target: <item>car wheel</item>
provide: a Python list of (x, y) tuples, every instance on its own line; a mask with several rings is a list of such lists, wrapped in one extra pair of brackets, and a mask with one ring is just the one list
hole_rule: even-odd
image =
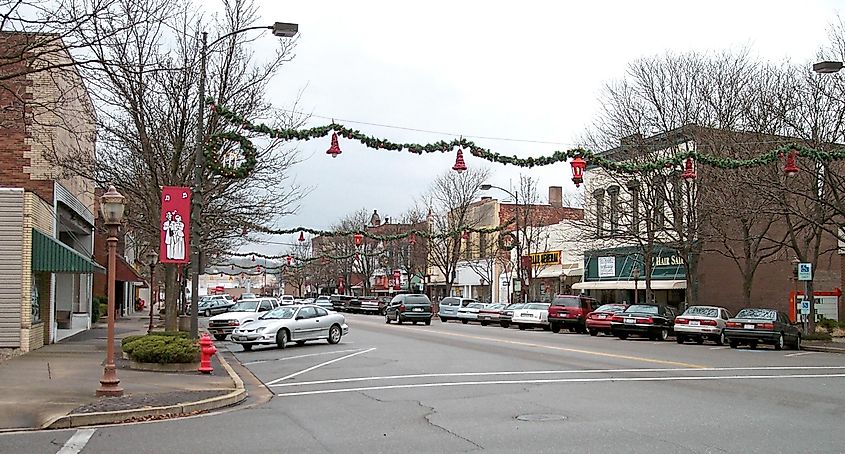
[(385, 315), (385, 322), (386, 324), (390, 324), (391, 320), (390, 321), (390, 317), (389, 315)]
[(425, 319), (425, 324), (426, 326), (430, 326), (431, 322), (431, 318), (430, 318), (426, 320)]
[(558, 333), (562, 330), (561, 329), (560, 325), (556, 323), (552, 323), (551, 326), (551, 331), (554, 333)]
[(247, 351), (247, 352), (252, 350), (253, 346), (252, 344), (242, 344), (243, 351)]
[(598, 337), (598, 330), (594, 329), (590, 329), (589, 332), (590, 336), (596, 337), (597, 335)]
[(659, 330), (656, 340), (661, 341), (666, 341), (668, 338), (669, 334), (668, 329), (664, 329)]
[(511, 325), (507, 322), (500, 322), (500, 326), (503, 328), (507, 328)]
[(695, 339), (695, 342), (700, 345), (704, 343), (704, 337), (702, 336), (700, 336)]
[(758, 345), (759, 344), (755, 341), (751, 342), (749, 344), (750, 349), (757, 349)]
[(730, 348), (734, 349), (738, 348), (739, 343), (736, 341), (730, 341), (729, 344)]
[(622, 340), (626, 340), (628, 338), (628, 334), (626, 333), (621, 333), (617, 334), (617, 337)]
[(774, 346), (775, 350), (782, 350), (784, 346), (784, 338), (783, 333), (780, 333), (778, 337), (775, 342)]
[(304, 340), (299, 340), (301, 341), (296, 341), (296, 344), (299, 346), (305, 345), (306, 341)]
[(328, 342), (330, 344), (336, 344), (340, 342), (342, 335), (342, 331), (339, 325), (332, 325), (329, 331)]
[(526, 328), (527, 327), (523, 324), (519, 324), (518, 326), (520, 330), (525, 330)]
[(211, 316), (211, 312), (210, 310), (206, 310), (204, 313), (205, 317), (209, 317)]
[(686, 339), (685, 337), (681, 335), (677, 335), (676, 337), (676, 341), (678, 344), (682, 344), (685, 343)]
[(214, 334), (214, 337), (217, 341), (221, 341), (225, 340), (226, 336), (226, 334)]
[(793, 346), (795, 350), (800, 350), (801, 348), (801, 336), (802, 335), (798, 334), (794, 343)]
[(397, 313), (395, 317), (395, 322), (396, 320), (397, 324), (403, 324), (403, 321), (400, 315)]
[(415, 320), (413, 321), (412, 322), (413, 325), (417, 325), (417, 321)]
[(718, 338), (716, 340), (716, 344), (720, 346), (725, 345), (726, 341), (724, 331), (721, 331)]
[(486, 326), (490, 323), (489, 322), (483, 321), (484, 322), (480, 322), (481, 326)]
[(448, 318), (440, 317), (440, 321), (443, 323), (444, 323), (448, 322)]
[(462, 324), (468, 324), (468, 320), (464, 319), (465, 320), (461, 320)]
[(280, 329), (281, 330), (277, 331), (276, 338), (276, 343), (279, 349), (285, 349), (286, 347), (287, 341), (288, 339), (286, 330)]

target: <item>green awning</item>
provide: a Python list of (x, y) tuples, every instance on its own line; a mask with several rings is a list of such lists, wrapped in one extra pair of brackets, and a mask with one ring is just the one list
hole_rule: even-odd
[(76, 274), (90, 274), (95, 272), (106, 273), (105, 269), (90, 258), (86, 256), (55, 239), (33, 228), (32, 233), (32, 272), (39, 272), (67, 273)]

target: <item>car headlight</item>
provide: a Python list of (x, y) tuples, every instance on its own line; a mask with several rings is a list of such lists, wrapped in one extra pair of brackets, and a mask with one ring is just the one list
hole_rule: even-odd
[(256, 333), (260, 333), (264, 331), (265, 329), (265, 327), (260, 327), (255, 330)]

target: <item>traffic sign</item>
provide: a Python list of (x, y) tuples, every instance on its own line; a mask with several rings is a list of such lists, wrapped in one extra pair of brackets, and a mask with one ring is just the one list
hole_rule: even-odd
[(811, 263), (798, 263), (798, 281), (812, 281), (812, 267)]
[(810, 302), (807, 300), (801, 300), (800, 303), (800, 314), (803, 315), (808, 315), (810, 312)]

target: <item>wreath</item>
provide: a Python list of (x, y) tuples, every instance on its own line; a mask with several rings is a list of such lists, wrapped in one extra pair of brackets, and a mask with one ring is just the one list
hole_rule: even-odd
[(503, 232), (499, 234), (498, 241), (498, 245), (500, 250), (510, 251), (516, 247), (516, 236), (511, 232)]
[[(206, 145), (204, 154), (207, 165), (214, 174), (233, 179), (242, 179), (247, 177), (255, 168), (257, 164), (257, 154), (256, 149), (249, 139), (242, 135), (235, 132), (226, 132), (212, 135), (209, 139)], [(243, 160), (238, 167), (232, 167), (224, 165), (221, 158), (220, 152), (226, 142), (233, 142), (237, 143), (243, 156)]]

